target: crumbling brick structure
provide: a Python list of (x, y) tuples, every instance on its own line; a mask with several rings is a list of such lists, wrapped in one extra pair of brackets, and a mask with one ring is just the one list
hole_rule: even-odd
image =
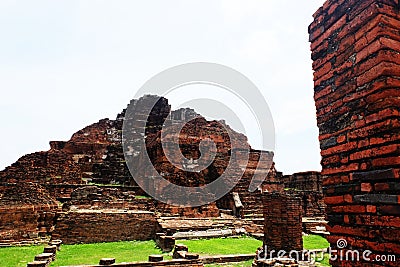
[(285, 188), (290, 188), (303, 191), (309, 191), (322, 192), (322, 178), (320, 172), (312, 171), (308, 171), (310, 172), (305, 172), (295, 173), (291, 175), (286, 175), (282, 177), (282, 179), (284, 183)]
[[(208, 121), (192, 109), (182, 109), (171, 112), (171, 116), (167, 117), (171, 110), (167, 99), (160, 97), (147, 95), (130, 103), (138, 116), (148, 101), (156, 103), (149, 115), (150, 120), (146, 123), (146, 146), (147, 152), (156, 170), (172, 183), (184, 186), (196, 187), (210, 183), (219, 177), (222, 173), (227, 172), (227, 167), (231, 158), (235, 157), (235, 163), (229, 170), (228, 176), (237, 177), (242, 177), (239, 183), (231, 192), (237, 192), (243, 198), (249, 195), (248, 188), (259, 160), (261, 151), (251, 149), (246, 136), (236, 132), (222, 121)], [(214, 161), (204, 170), (197, 172), (188, 172), (175, 167), (166, 156), (164, 150), (169, 144), (179, 142), (180, 150), (187, 160), (188, 166), (196, 167), (200, 156), (199, 144), (204, 137), (213, 140), (216, 145), (216, 155)], [(178, 192), (169, 192), (169, 187), (158, 182), (157, 186), (149, 185), (149, 189), (158, 190), (157, 194), (179, 197)], [(136, 168), (141, 177), (153, 176), (152, 166), (149, 171), (147, 164), (142, 164), (138, 159)], [(219, 208), (228, 209), (233, 209), (232, 194), (217, 202)], [(255, 206), (253, 202), (248, 206), (250, 202), (244, 201), (244, 212), (258, 208), (258, 212), (262, 213), (261, 205)], [(180, 156), (172, 153), (168, 156), (174, 161), (179, 162)], [(165, 147), (161, 142), (161, 127), (166, 138)], [(132, 146), (134, 150), (140, 151), (140, 146), (133, 141)], [(178, 132), (180, 122), (189, 120), (182, 129)], [(267, 177), (270, 168), (258, 172), (264, 174), (263, 178)], [(125, 118), (127, 122), (135, 125), (133, 118)], [(141, 136), (132, 136), (132, 140), (140, 140)], [(269, 154), (268, 160), (272, 161), (272, 154)], [(247, 162), (247, 151), (251, 151)], [(266, 166), (270, 166), (272, 162), (269, 162)], [(203, 157), (210, 154), (204, 153)], [(140, 157), (139, 154), (133, 157)]]
[(0, 182), (14, 183), (29, 182), (33, 182), (41, 184), (49, 184), (54, 183), (59, 184), (63, 183), (76, 184), (82, 183), (81, 179), (82, 175), (80, 168), (73, 160), (70, 156), (60, 151), (51, 149), (51, 150), (44, 152), (38, 152), (26, 155), (21, 158), (3, 171), (0, 172)]
[(71, 210), (71, 211), (60, 213), (57, 221), (57, 225), (51, 238), (61, 239), (66, 244), (86, 243), (109, 242), (136, 240), (149, 240), (155, 238), (156, 228), (156, 218), (152, 212), (140, 211), (114, 210)]
[(39, 236), (43, 236), (52, 233), (56, 214), (59, 210), (59, 207), (57, 203), (48, 193), (44, 188), (36, 184), (26, 183), (19, 184), (0, 184), (0, 242), (10, 242), (28, 239), (33, 239)]
[[(302, 218), (301, 213), (300, 198), (295, 195), (286, 194), (277, 192), (273, 192), (271, 193), (264, 193), (263, 199), (264, 207), (264, 248), (267, 248), (267, 252), (266, 259), (271, 255), (269, 253), (273, 250), (276, 252), (283, 250), (288, 253), (293, 250), (296, 251), (303, 251), (302, 230)], [(272, 257), (278, 257), (275, 253)]]
[(78, 166), (81, 173), (81, 177), (93, 182), (106, 184), (117, 183), (123, 184), (130, 179), (130, 175), (125, 163), (122, 151), (121, 144), (122, 115), (119, 113), (115, 120), (103, 119), (84, 128), (73, 134), (70, 140), (65, 142), (61, 141), (54, 141), (50, 142), (51, 149), (59, 151), (71, 157)]
[[(0, 172), (0, 183), (10, 183), (33, 182), (43, 186), (52, 194), (53, 200), (66, 201), (65, 211), (70, 212), (69, 207), (76, 206), (78, 210), (93, 208), (98, 210), (107, 209), (148, 210), (158, 212), (164, 215), (195, 217), (219, 217), (221, 209), (230, 210), (235, 210), (232, 194), (229, 194), (218, 202), (194, 208), (188, 207), (175, 207), (150, 199), (135, 199), (138, 193), (144, 195), (133, 180), (127, 168), (122, 146), (122, 128), (124, 119), (134, 124), (139, 122), (128, 119), (124, 109), (114, 120), (104, 119), (92, 124), (73, 134), (69, 141), (51, 141), (49, 151), (30, 154), (22, 157), (15, 163)], [(236, 212), (238, 216), (247, 215), (262, 215), (261, 189), (253, 193), (247, 192), (262, 152), (251, 148), (247, 141), (247, 137), (233, 130), (222, 121), (208, 121), (191, 109), (180, 109), (172, 112), (167, 99), (149, 95), (131, 101), (131, 105), (138, 106), (154, 99), (158, 100), (146, 122), (146, 149), (156, 169), (172, 182), (176, 184), (195, 187), (207, 184), (218, 178), (227, 168), (230, 158), (234, 156), (237, 160), (230, 172), (231, 178), (242, 177), (233, 190), (241, 199), (244, 208)], [(179, 169), (169, 163), (165, 156), (160, 139), (160, 130), (167, 132), (171, 130), (176, 130), (179, 123), (190, 120), (179, 133), (173, 133), (168, 137), (178, 137), (181, 151), (190, 164), (196, 165), (196, 161), (200, 156), (199, 144), (203, 137), (212, 139), (216, 143), (217, 151), (215, 159), (207, 169), (199, 172), (186, 172)], [(92, 188), (93, 192), (89, 192), (83, 199), (70, 194), (84, 192), (88, 188), (78, 189), (86, 186), (85, 181), (91, 181), (95, 183), (129, 185), (132, 191), (129, 196), (122, 194), (130, 191), (123, 187), (113, 190)], [(269, 169), (272, 162), (272, 153), (268, 153), (267, 167), (258, 173), (261, 178), (274, 179), (279, 187), (282, 183), (276, 179), (277, 173), (273, 167)], [(139, 142), (134, 144), (132, 153), (140, 158), (141, 147)], [(144, 172), (142, 177), (149, 177), (148, 173)], [(171, 192), (170, 196), (176, 196), (177, 192)], [(143, 136), (139, 135), (137, 140), (142, 140)], [(158, 185), (154, 188), (166, 189)], [(64, 221), (72, 223), (74, 221), (65, 219)], [(237, 144), (233, 150), (231, 144)]]
[[(50, 141), (50, 150), (42, 152), (37, 152), (23, 156), (10, 166), (0, 172), (0, 182), (6, 182), (10, 183), (21, 182), (34, 182), (42, 185), (77, 184), (84, 184), (85, 180), (97, 182), (112, 183), (118, 182), (122, 184), (126, 181), (130, 181), (130, 175), (125, 163), (122, 151), (120, 133), (121, 135), (122, 121), (120, 114), (116, 120), (103, 119), (98, 122), (86, 127), (72, 135), (70, 141)], [(116, 152), (114, 147), (119, 145), (120, 149)], [(53, 197), (64, 197), (66, 196), (57, 194)], [(104, 162), (105, 167), (101, 167)]]
[[(368, 250), (372, 251), (371, 260), (377, 255), (395, 255), (400, 259), (400, 189), (399, 185), (400, 159), (400, 77), (400, 22), (399, 1), (387, 0), (328, 0), (314, 15), (314, 21), (309, 27), (314, 73), (314, 95), (317, 112), (317, 118), (320, 134), (319, 138), (321, 150), (323, 183), (329, 223), (329, 230), (331, 234), (328, 238), (332, 247), (336, 248), (337, 239), (345, 239), (348, 244), (346, 248), (362, 251)], [(376, 266), (380, 265), (397, 266), (397, 262), (350, 262), (340, 259), (331, 263), (335, 266)]]
[(302, 216), (305, 217), (324, 217), (326, 214), (325, 208), (326, 208), (323, 198), (322, 181), (322, 177), (320, 172), (311, 171), (307, 172), (295, 173), (291, 175), (286, 175), (281, 178), (287, 191), (297, 195), (301, 198)]

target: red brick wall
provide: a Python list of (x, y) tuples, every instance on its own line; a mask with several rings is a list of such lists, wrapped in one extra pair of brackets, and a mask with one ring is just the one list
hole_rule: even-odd
[(60, 151), (54, 150), (50, 150), (45, 152), (38, 152), (29, 154), (22, 157), (16, 162), (2, 171), (0, 171), (0, 182), (16, 183), (23, 182), (33, 182), (41, 184), (46, 184), (50, 183), (57, 184), (65, 183), (72, 184), (78, 184), (82, 183), (82, 174), (79, 166), (74, 161), (71, 156)]
[(109, 242), (137, 240), (148, 240), (155, 237), (156, 227), (156, 219), (153, 213), (149, 212), (115, 211), (95, 210), (78, 210), (76, 211), (64, 212), (59, 214), (54, 232), (52, 236), (53, 239), (61, 239), (66, 244), (86, 243)]
[(37, 185), (28, 183), (23, 183), (21, 184), (0, 184), (0, 241), (8, 242), (9, 241), (17, 241), (36, 237), (40, 234), (44, 235), (51, 234), (53, 227), (54, 219), (59, 209), (58, 205), (54, 199), (52, 199), (45, 189)]
[(281, 178), (283, 179), (285, 188), (289, 188), (306, 191), (310, 191), (321, 192), (322, 194), (322, 181), (320, 172), (312, 171), (308, 171), (310, 172), (305, 172), (295, 173), (291, 175), (286, 175)]
[[(400, 188), (399, 184), (400, 156), (400, 89), (400, 17), (398, 1), (380, 0), (343, 0), (335, 1), (329, 0), (314, 15), (314, 21), (309, 27), (314, 73), (314, 95), (317, 112), (317, 120), (320, 133), (321, 160), (325, 200), (327, 207), (331, 245), (335, 248), (337, 239), (346, 239), (349, 249), (370, 250), (377, 254), (396, 254), (400, 259)], [(334, 261), (333, 266), (366, 266), (361, 262), (346, 262)], [(394, 267), (396, 263), (385, 262)]]
[(50, 235), (54, 225), (53, 226), (54, 219), (58, 210), (58, 205), (20, 205), (22, 206), (0, 207), (0, 241), (6, 242), (23, 240), (28, 239), (35, 238), (39, 235)]

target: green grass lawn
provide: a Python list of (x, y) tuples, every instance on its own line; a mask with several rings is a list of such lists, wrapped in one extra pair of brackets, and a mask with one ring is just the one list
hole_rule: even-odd
[(39, 254), (43, 252), (43, 247), (45, 246), (28, 246), (26, 247), (14, 247), (0, 248), (0, 266), (3, 267), (26, 267), (27, 263), (33, 261), (35, 255)]
[(316, 235), (305, 235), (307, 236), (303, 236), (303, 247), (308, 250), (313, 249), (321, 249), (328, 248), (329, 246), (329, 242), (324, 238), (320, 236)]
[[(94, 244), (68, 245), (63, 245), (61, 250), (57, 255), (56, 261), (53, 262), (51, 266), (59, 266), (85, 264), (98, 264), (100, 258), (116, 258), (116, 262), (147, 261), (150, 254), (162, 254), (161, 250), (158, 249), (154, 241), (132, 241), (130, 242), (98, 243)], [(169, 254), (164, 254), (166, 258)]]
[(188, 246), (190, 252), (197, 253), (203, 255), (215, 255), (238, 254), (248, 254), (255, 253), (258, 247), (262, 246), (262, 241), (253, 238), (247, 237), (243, 237), (239, 238), (218, 238), (212, 239), (190, 240), (177, 240), (176, 243), (180, 243)]
[[(316, 235), (306, 235), (308, 236), (303, 236), (303, 247), (308, 250), (317, 249), (321, 249), (328, 248), (329, 246), (329, 242), (324, 238), (320, 236)], [(322, 261), (318, 260), (321, 258), (321, 254), (317, 254), (317, 262), (324, 266), (330, 266), (329, 261), (329, 255), (325, 254), (323, 259)]]
[[(100, 258), (113, 257), (118, 262), (147, 261), (149, 254), (161, 254), (161, 252), (156, 246), (154, 241), (132, 241), (130, 242), (98, 243), (94, 244), (68, 245), (62, 245), (62, 249), (58, 252), (56, 260), (51, 266), (79, 265), (86, 264), (98, 264)], [(240, 238), (223, 238), (192, 240), (178, 240), (177, 243), (181, 243), (187, 245), (190, 252), (206, 255), (241, 254), (255, 253), (256, 249), (262, 245), (261, 241), (248, 237), (242, 237)], [(32, 246), (28, 247), (0, 248), (0, 267), (25, 267), (28, 262), (33, 261), (35, 255), (40, 254), (43, 250), (43, 246)], [(328, 242), (322, 237), (309, 235), (303, 237), (305, 249), (318, 249), (325, 248), (329, 246)], [(251, 261), (246, 262), (227, 264), (223, 266), (233, 266), (240, 267), (251, 266)], [(164, 259), (170, 259), (169, 254), (164, 254)], [(328, 266), (328, 261), (325, 259), (322, 263)], [(221, 266), (211, 264), (207, 267)]]

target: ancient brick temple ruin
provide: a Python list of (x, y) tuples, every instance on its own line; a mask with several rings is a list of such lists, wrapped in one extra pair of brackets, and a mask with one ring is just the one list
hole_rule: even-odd
[[(276, 170), (274, 164), (268, 169), (262, 170), (262, 176), (266, 178), (260, 189), (250, 194), (248, 189), (262, 151), (252, 149), (248, 143), (246, 136), (233, 130), (222, 121), (208, 121), (191, 109), (183, 109), (172, 111), (167, 99), (149, 95), (133, 101), (129, 104), (140, 106), (141, 102), (158, 99), (146, 124), (146, 148), (155, 168), (173, 183), (186, 186), (200, 186), (211, 182), (218, 178), (226, 169), (231, 156), (239, 157), (238, 164), (232, 167), (233, 175), (244, 172), (236, 186), (225, 196), (214, 203), (194, 208), (172, 206), (158, 201), (148, 196), (133, 180), (126, 165), (121, 141), (123, 121), (125, 117), (125, 110), (118, 114), (115, 120), (103, 119), (77, 132), (67, 141), (50, 141), (50, 151), (38, 152), (23, 156), (16, 162), (0, 172), (0, 206), (4, 220), (0, 220), (0, 242), (15, 242), (40, 236), (50, 236), (54, 239), (62, 239), (65, 244), (155, 239), (157, 233), (172, 234), (179, 232), (224, 228), (223, 235), (241, 233), (263, 234), (264, 221), (263, 192), (281, 191), (297, 195), (300, 201), (298, 211), (302, 217), (323, 217), (325, 210), (322, 193), (321, 176), (317, 171), (284, 176)], [(161, 129), (167, 132), (174, 129), (178, 123), (187, 119), (191, 120), (180, 131), (178, 137), (182, 154), (193, 163), (200, 156), (199, 143), (204, 136), (214, 140), (217, 149), (215, 159), (207, 169), (199, 172), (186, 172), (175, 167), (166, 158), (160, 140)], [(249, 151), (249, 161), (237, 151), (229, 150), (232, 142)], [(300, 221), (297, 230), (301, 234), (302, 226)], [(281, 237), (275, 236), (276, 242)]]
[(377, 255), (396, 255), (397, 262), (385, 262), (347, 261), (345, 257), (332, 262), (333, 266), (397, 266), (400, 255), (400, 155), (400, 27), (400, 1), (386, 0), (328, 0), (314, 15), (314, 21), (309, 27), (314, 73), (314, 95), (317, 113), (322, 161), (322, 171), (325, 201), (327, 208), (331, 246), (338, 249), (337, 240), (344, 239), (347, 243), (345, 250), (372, 251), (370, 257), (373, 261)]
[[(195, 232), (210, 238), (217, 229), (220, 236), (249, 233), (263, 237), (264, 244), (272, 250), (302, 250), (302, 232), (313, 231), (304, 222), (309, 218), (326, 218), (328, 222), (329, 239), (332, 249), (339, 249), (339, 258), (331, 262), (333, 266), (398, 266), (397, 262), (370, 262), (360, 256), (368, 249), (372, 253), (367, 255), (371, 261), (382, 255), (393, 255), (400, 259), (400, 89), (400, 4), (398, 0), (328, 0), (314, 15), (314, 21), (309, 28), (314, 74), (314, 94), (319, 132), (322, 172), (307, 172), (285, 175), (276, 170), (274, 164), (261, 172), (266, 179), (256, 192), (250, 193), (248, 188), (262, 151), (252, 149), (244, 135), (234, 131), (222, 121), (208, 121), (190, 108), (172, 111), (167, 99), (160, 98), (152, 111), (146, 126), (146, 149), (157, 171), (174, 184), (196, 187), (212, 182), (224, 172), (231, 156), (240, 157), (240, 152), (230, 150), (230, 144), (235, 143), (250, 151), (249, 162), (239, 160), (232, 172), (245, 171), (238, 183), (228, 194), (214, 203), (194, 208), (172, 206), (152, 199), (135, 183), (126, 165), (122, 145), (122, 128), (126, 110), (117, 115), (116, 120), (104, 119), (77, 132), (67, 141), (50, 141), (50, 150), (26, 155), (0, 173), (0, 243), (11, 244), (46, 236), (63, 240), (65, 244), (155, 239), (163, 249), (170, 251), (176, 237), (186, 237)], [(161, 129), (168, 131), (187, 119), (192, 119), (178, 134), (181, 152), (192, 164), (200, 157), (199, 144), (204, 135), (216, 142), (216, 158), (208, 168), (199, 172), (189, 173), (175, 167), (167, 160), (160, 141)], [(148, 95), (131, 101), (132, 106), (156, 97)], [(360, 260), (353, 260), (345, 253), (350, 250), (359, 252)], [(203, 266), (196, 259), (191, 266)], [(146, 177), (146, 170), (140, 170), (142, 175)]]

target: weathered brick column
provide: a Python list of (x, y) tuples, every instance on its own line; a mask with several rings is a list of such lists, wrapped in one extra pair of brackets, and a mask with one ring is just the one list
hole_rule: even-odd
[(302, 251), (303, 247), (302, 236), (302, 219), (301, 213), (302, 211), (300, 198), (294, 195), (290, 195), (276, 192), (272, 193), (266, 193), (263, 195), (264, 209), (264, 248), (267, 247), (268, 251), (268, 255), (273, 249), (277, 252), (282, 249), (288, 253), (293, 250), (298, 251)]
[[(399, 180), (400, 156), (400, 17), (398, 0), (328, 0), (314, 15), (314, 21), (309, 28), (314, 73), (315, 95), (322, 161), (322, 172), (325, 198), (331, 235), (328, 240), (334, 248), (338, 239), (344, 239), (348, 242), (346, 249), (369, 250), (373, 252), (371, 259), (376, 255), (395, 254), (400, 261), (400, 185)], [(332, 261), (333, 266), (366, 266), (368, 263), (345, 261)], [(369, 261), (370, 266), (397, 266), (397, 262), (378, 263)]]

